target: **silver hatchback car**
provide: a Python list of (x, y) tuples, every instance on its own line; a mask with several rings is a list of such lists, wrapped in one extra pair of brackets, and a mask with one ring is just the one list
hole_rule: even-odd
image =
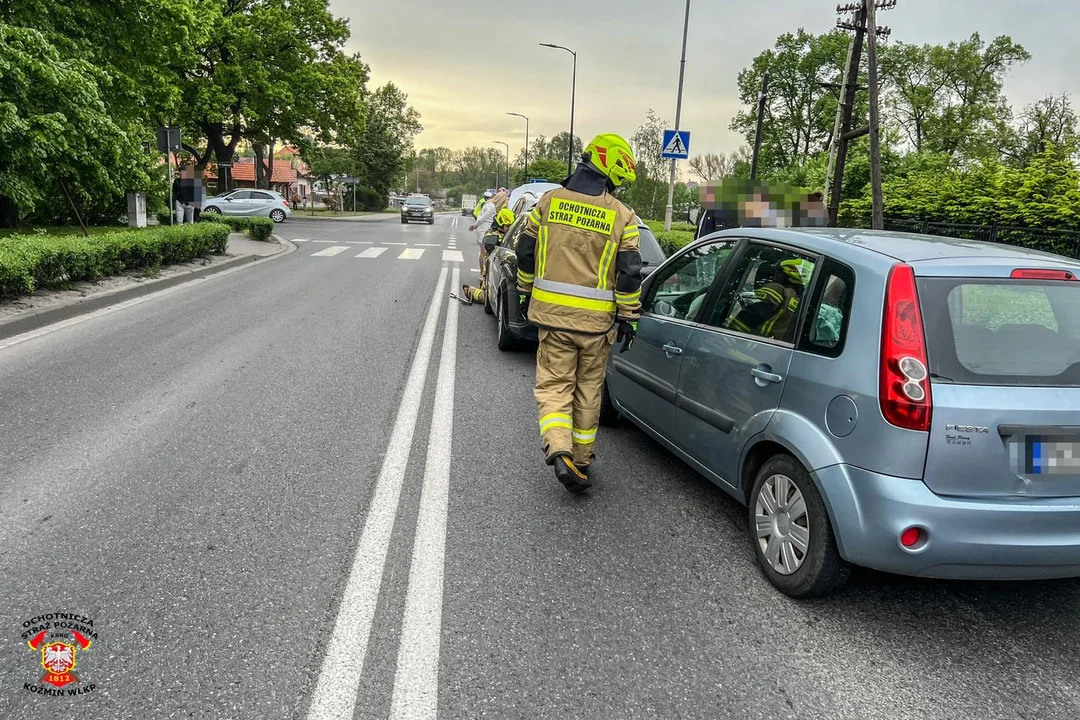
[(221, 195), (208, 198), (204, 203), (202, 212), (208, 214), (220, 214), (234, 216), (255, 216), (268, 217), (276, 223), (282, 223), (291, 216), (291, 207), (282, 194), (276, 191), (261, 189), (240, 189)]
[(632, 349), (611, 355), (605, 391), (603, 420), (626, 417), (749, 508), (749, 529), (754, 551), (766, 577), (783, 592), (798, 597), (827, 594), (843, 585), (851, 564), (914, 576), (977, 579), (1080, 577), (1080, 262), (1018, 247), (912, 234), (834, 229), (732, 229), (707, 236), (670, 258), (647, 279), (643, 289), (643, 313)]

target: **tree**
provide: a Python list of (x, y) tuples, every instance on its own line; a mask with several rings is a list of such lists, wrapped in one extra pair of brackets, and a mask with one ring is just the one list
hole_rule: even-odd
[(566, 161), (564, 157), (561, 161), (553, 158), (544, 158), (534, 161), (530, 156), (530, 161), (527, 178), (523, 166), (512, 170), (512, 185), (516, 187), (532, 179), (544, 179), (549, 182), (561, 182), (566, 176)]
[(1027, 166), (1040, 154), (1050, 147), (1063, 147), (1074, 145), (1078, 137), (1077, 117), (1071, 106), (1068, 96), (1064, 93), (1059, 96), (1050, 95), (1028, 105), (1022, 112), (1015, 127), (1007, 128), (1000, 143), (1003, 155), (1010, 164), (1017, 167)]
[[(839, 84), (842, 80), (849, 41), (848, 36), (838, 30), (821, 35), (813, 35), (800, 28), (796, 33), (786, 33), (778, 37), (773, 48), (762, 52), (753, 59), (751, 66), (740, 71), (737, 81), (740, 99), (747, 109), (740, 111), (731, 122), (731, 129), (742, 133), (749, 145), (753, 145), (756, 127), (757, 105), (765, 70), (771, 74), (762, 132), (762, 142), (759, 157), (759, 170), (763, 177), (775, 169), (788, 166), (826, 149), (831, 141), (839, 90), (822, 87), (823, 83)], [(861, 99), (855, 110), (856, 119), (866, 116), (865, 100)]]
[(22, 214), (32, 213), (51, 201), (60, 206), (51, 212), (52, 217), (68, 215), (66, 205), (55, 201), (70, 194), (76, 205), (95, 217), (118, 216), (125, 189), (147, 189), (151, 182), (146, 170), (146, 157), (137, 153), (137, 138), (130, 137), (111, 119), (97, 88), (106, 81), (101, 71), (84, 60), (62, 58), (58, 50), (37, 30), (0, 24), (0, 226), (14, 227)]
[(180, 57), (174, 68), (182, 99), (179, 118), (193, 140), (184, 145), (202, 169), (213, 156), (220, 162), (229, 161), (244, 137), (262, 145), (279, 138), (297, 144), (308, 134), (323, 142), (348, 142), (358, 137), (363, 127), (363, 102), (368, 70), (358, 57), (345, 55), (342, 48), (349, 36), (347, 22), (331, 15), (327, 0), (208, 0), (202, 4), (190, 29), (194, 63)]
[(1004, 76), (1015, 64), (1029, 60), (1031, 54), (1007, 36), (1000, 36), (987, 45), (976, 32), (966, 40), (942, 46), (897, 44), (884, 47), (881, 58), (881, 74), (891, 121), (899, 125), (915, 152), (935, 152), (958, 158), (996, 157), (997, 149), (993, 139), (1009, 113), (1003, 93)]
[(362, 183), (387, 197), (390, 189), (401, 175), (407, 156), (411, 154), (414, 136), (422, 129), (419, 113), (408, 104), (406, 95), (392, 83), (387, 83), (372, 94), (369, 100), (367, 121), (356, 150), (358, 161), (358, 173)]
[[(721, 153), (708, 153), (690, 158), (689, 163), (690, 171), (703, 182), (707, 182), (730, 176), (733, 172), (739, 150), (728, 155)], [(739, 149), (745, 154), (750, 152), (744, 147)]]
[(641, 217), (654, 219), (663, 217), (666, 205), (668, 184), (665, 178), (669, 161), (662, 158), (663, 145), (662, 140), (663, 130), (670, 125), (651, 109), (647, 113), (645, 122), (636, 130), (629, 140), (634, 152), (636, 164), (636, 182), (628, 188), (621, 188), (617, 193), (620, 198), (634, 209)]

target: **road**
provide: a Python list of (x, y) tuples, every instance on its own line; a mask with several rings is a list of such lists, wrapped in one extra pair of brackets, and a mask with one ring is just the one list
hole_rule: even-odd
[[(502, 718), (1074, 718), (1080, 715), (1076, 629), (1080, 583), (1069, 581), (1001, 585), (918, 581), (858, 570), (840, 596), (809, 602), (793, 601), (772, 590), (754, 565), (744, 509), (634, 428), (601, 429), (595, 491), (582, 498), (568, 495), (542, 463), (531, 392), (533, 353), (497, 351), (492, 317), (446, 298), (452, 283), (476, 277), (475, 245), (463, 219), (443, 214), (435, 226), (292, 220), (279, 228), (299, 249), (284, 257), (191, 285), (37, 335), (0, 343), (0, 718), (153, 718)], [(78, 657), (78, 673), (95, 690), (77, 697), (46, 697), (25, 690), (41, 676), (40, 657), (25, 643), (23, 621), (57, 611), (92, 618), (98, 639)]]

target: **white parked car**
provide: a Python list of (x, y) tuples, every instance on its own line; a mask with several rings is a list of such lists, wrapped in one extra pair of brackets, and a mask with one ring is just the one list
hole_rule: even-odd
[(278, 191), (258, 189), (238, 189), (219, 196), (210, 197), (203, 204), (202, 212), (206, 214), (219, 214), (233, 216), (255, 216), (268, 217), (276, 223), (280, 223), (290, 217), (292, 210), (284, 196)]

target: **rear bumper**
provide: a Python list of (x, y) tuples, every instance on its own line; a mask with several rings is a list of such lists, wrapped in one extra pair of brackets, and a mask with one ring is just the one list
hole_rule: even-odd
[[(971, 499), (936, 496), (922, 481), (888, 476), (845, 465), (837, 465), (814, 472), (829, 511), (841, 555), (852, 563), (884, 571), (922, 577), (990, 580), (1059, 578), (1080, 576), (1080, 499)], [(903, 549), (899, 541), (900, 532), (913, 525), (923, 529), (928, 539), (914, 550)]]

